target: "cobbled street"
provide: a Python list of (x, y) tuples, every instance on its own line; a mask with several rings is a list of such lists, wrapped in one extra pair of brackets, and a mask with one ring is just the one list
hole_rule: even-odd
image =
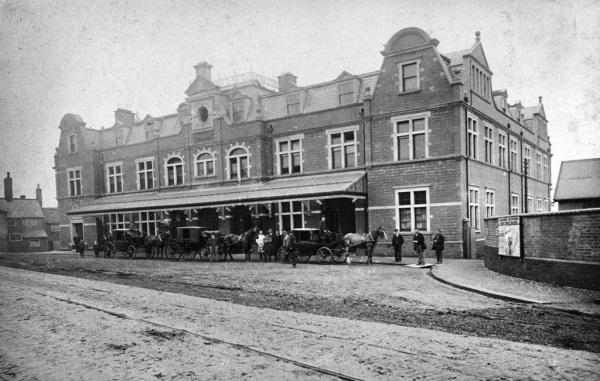
[(558, 379), (597, 379), (600, 375), (599, 318), (497, 300), (444, 286), (427, 276), (427, 270), (397, 266), (329, 265), (301, 264), (296, 268), (278, 263), (242, 262), (211, 263), (93, 258), (80, 258), (71, 253), (57, 254), (2, 254), (0, 260), (1, 318), (0, 378), (12, 380), (121, 380), (272, 379), (276, 380), (335, 379)]

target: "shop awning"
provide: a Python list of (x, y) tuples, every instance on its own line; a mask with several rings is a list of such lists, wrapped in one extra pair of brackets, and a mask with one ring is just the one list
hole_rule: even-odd
[(100, 215), (110, 213), (119, 213), (137, 211), (152, 211), (178, 209), (195, 209), (207, 207), (216, 207), (241, 205), (279, 201), (322, 199), (343, 197), (359, 199), (366, 197), (365, 172), (361, 171), (352, 171), (319, 175), (285, 178), (247, 185), (226, 186), (188, 190), (176, 190), (166, 189), (159, 191), (106, 196), (84, 205), (70, 210), (67, 215)]

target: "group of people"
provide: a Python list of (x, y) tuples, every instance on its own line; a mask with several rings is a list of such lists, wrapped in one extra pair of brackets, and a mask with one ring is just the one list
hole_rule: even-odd
[[(285, 247), (286, 252), (290, 257), (293, 267), (296, 267), (296, 262), (295, 247), (296, 241), (294, 235), (289, 233), (284, 229), (281, 234), (277, 231), (273, 232), (273, 229), (268, 229), (266, 235), (261, 231), (259, 231), (256, 241), (260, 260), (264, 262), (269, 262), (277, 260), (277, 255), (281, 247)], [(247, 252), (246, 257), (246, 261), (250, 261), (250, 256)]]
[[(424, 252), (427, 248), (424, 236), (418, 229), (415, 228), (413, 238), (413, 247), (418, 257), (418, 266), (425, 265)], [(432, 238), (432, 250), (435, 250), (436, 256), (437, 264), (441, 264), (444, 247), (445, 238), (442, 234), (440, 228)], [(395, 262), (402, 262), (402, 246), (404, 243), (404, 239), (397, 228), (395, 229), (392, 239), (392, 245), (395, 255)]]

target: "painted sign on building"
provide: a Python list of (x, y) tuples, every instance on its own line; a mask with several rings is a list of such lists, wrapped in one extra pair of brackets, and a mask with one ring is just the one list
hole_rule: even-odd
[(499, 256), (500, 255), (515, 257), (520, 257), (520, 217), (516, 216), (517, 217), (503, 217), (498, 219)]

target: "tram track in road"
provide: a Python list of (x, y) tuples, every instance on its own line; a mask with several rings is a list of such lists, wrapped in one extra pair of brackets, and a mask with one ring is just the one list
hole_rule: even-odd
[(265, 351), (242, 344), (236, 343), (211, 336), (197, 333), (184, 329), (152, 321), (147, 319), (130, 317), (126, 314), (95, 306), (85, 303), (66, 298), (59, 297), (45, 293), (34, 291), (38, 295), (46, 297), (62, 302), (72, 304), (111, 315), (123, 319), (147, 324), (165, 329), (168, 329), (201, 338), (208, 341), (232, 347), (241, 350), (254, 353), (262, 356), (289, 363), (302, 368), (311, 370), (319, 373), (337, 378), (341, 380), (356, 381), (364, 381), (364, 379), (359, 378), (307, 363), (279, 355), (275, 353)]

